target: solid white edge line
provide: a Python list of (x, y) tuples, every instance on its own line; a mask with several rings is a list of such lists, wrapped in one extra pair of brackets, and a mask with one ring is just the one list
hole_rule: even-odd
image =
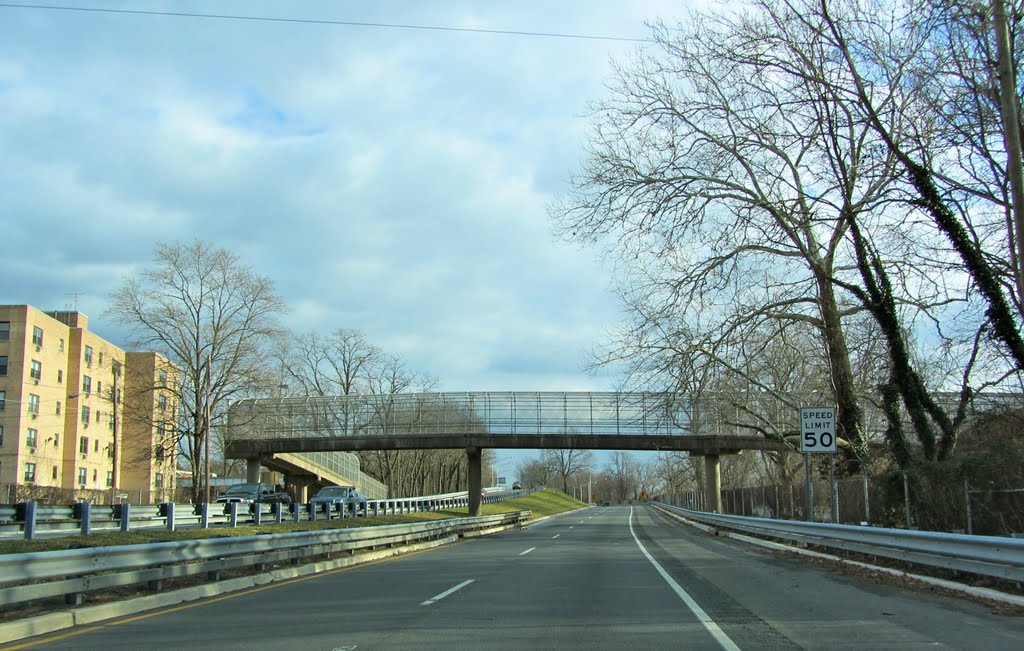
[(422, 606), (430, 605), (448, 596), (472, 583), (476, 580), (474, 579), (469, 579), (425, 601), (420, 604)]
[(552, 539), (556, 539), (562, 534), (557, 534), (553, 536), (552, 535)]
[(640, 550), (662, 577), (715, 639), (723, 649), (731, 651), (741, 651), (738, 647), (683, 588), (670, 576), (645, 548), (635, 533), (632, 523), (633, 509), (631, 505), (629, 517), (629, 530)]
[(520, 553), (519, 556), (523, 556), (535, 550), (537, 548), (533, 547), (532, 547)]

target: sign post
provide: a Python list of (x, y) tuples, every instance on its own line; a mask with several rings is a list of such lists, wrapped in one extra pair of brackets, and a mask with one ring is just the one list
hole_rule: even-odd
[[(837, 440), (835, 424), (836, 411), (834, 407), (800, 407), (801, 431), (801, 450), (805, 458), (805, 474), (807, 503), (806, 516), (807, 521), (814, 521), (814, 512), (813, 488), (810, 462), (813, 454), (829, 454), (834, 455), (837, 449)], [(834, 475), (831, 471), (833, 467), (834, 456), (830, 460), (831, 507), (832, 519), (836, 520)]]

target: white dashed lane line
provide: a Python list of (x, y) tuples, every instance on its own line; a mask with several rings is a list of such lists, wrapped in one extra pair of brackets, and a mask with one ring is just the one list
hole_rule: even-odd
[(419, 604), (423, 606), (431, 605), (441, 600), (474, 582), (476, 579), (469, 579)]
[(562, 534), (557, 534), (553, 536), (552, 539), (556, 539)]
[(535, 550), (536, 548), (534, 547), (532, 548), (530, 548), (520, 553), (519, 556), (523, 556)]

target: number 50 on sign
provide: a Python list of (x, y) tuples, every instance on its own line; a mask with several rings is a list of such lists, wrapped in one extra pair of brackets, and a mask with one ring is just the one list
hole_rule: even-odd
[(800, 411), (801, 425), (801, 453), (836, 453), (837, 449), (836, 443), (835, 408), (829, 407), (802, 407)]

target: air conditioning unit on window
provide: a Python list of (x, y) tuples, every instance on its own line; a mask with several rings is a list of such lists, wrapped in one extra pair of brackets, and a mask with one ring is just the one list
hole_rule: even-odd
[(30, 447), (29, 446), (28, 451), (31, 454), (35, 454), (36, 452), (36, 448), (34, 447)]
[(35, 350), (36, 352), (40, 352), (41, 350), (41, 345), (37, 344), (35, 346)]
[(33, 420), (38, 418), (38, 415), (35, 413), (31, 413), (31, 419), (33, 419)]
[(34, 379), (33, 381), (35, 385), (38, 385), (39, 383), (39, 379)]

